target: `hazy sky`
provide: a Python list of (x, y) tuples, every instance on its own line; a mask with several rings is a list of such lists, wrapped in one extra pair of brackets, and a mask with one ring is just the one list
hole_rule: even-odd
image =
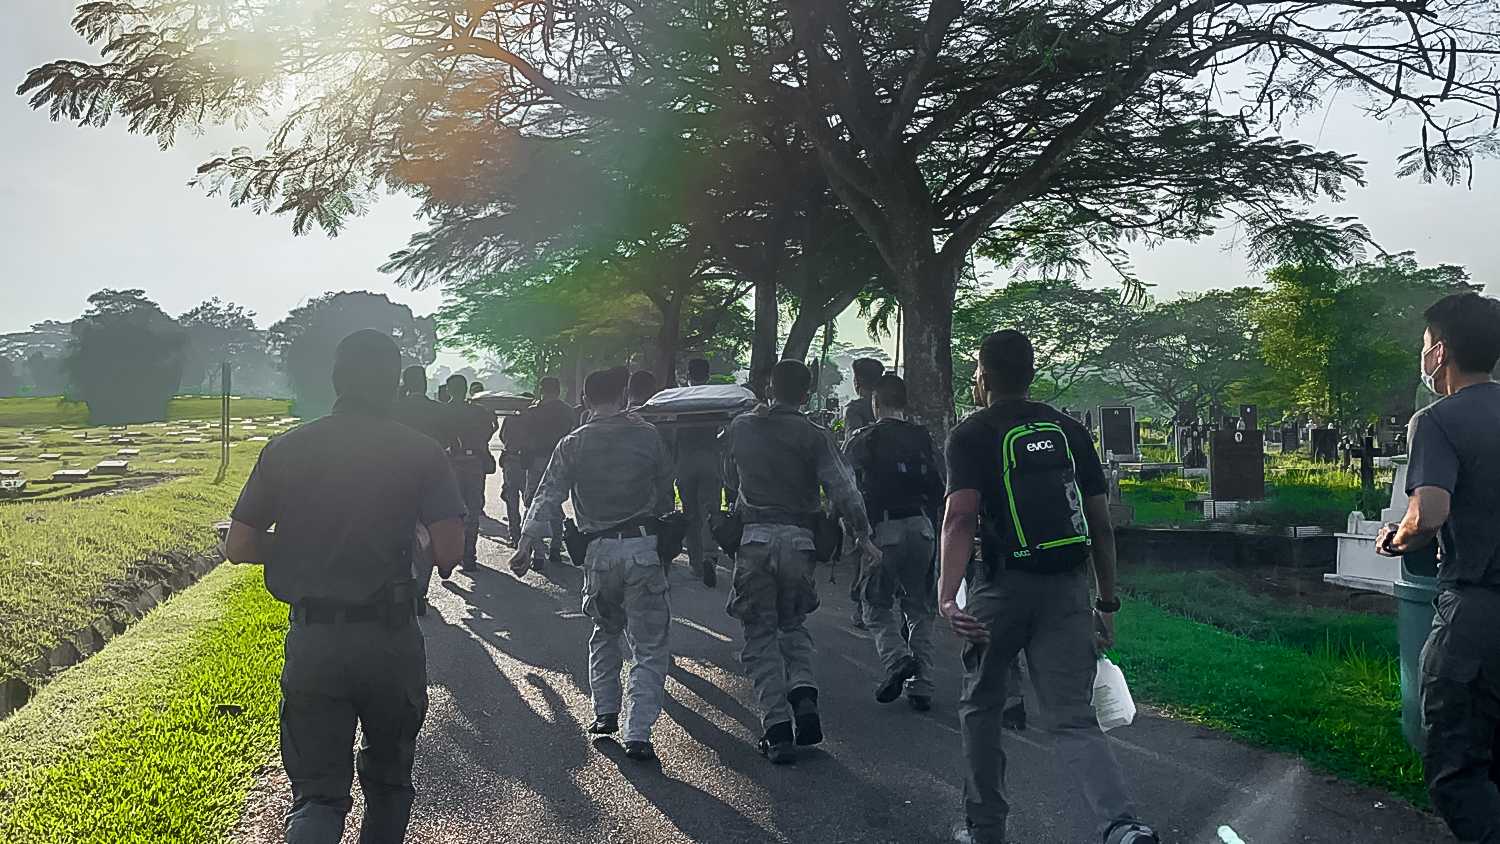
[[(175, 315), (214, 295), (244, 303), (267, 325), (309, 297), (329, 290), (370, 289), (428, 313), (441, 302), (438, 291), (413, 292), (396, 287), (376, 267), (417, 228), (411, 199), (391, 196), (333, 240), (316, 233), (294, 239), (288, 218), (256, 216), (185, 185), (198, 162), (241, 141), (257, 147), (261, 132), (215, 131), (162, 153), (151, 139), (128, 135), (122, 128), (86, 129), (51, 122), (12, 93), (30, 68), (56, 57), (94, 58), (68, 25), (72, 5), (55, 0), (21, 0), (24, 11), (9, 16), (0, 36), (0, 264), (5, 270), (0, 294), (0, 332), (16, 330), (43, 319), (71, 319), (83, 311), (87, 295), (103, 287), (140, 287)], [(1387, 250), (1415, 250), (1421, 262), (1462, 264), (1493, 293), (1500, 293), (1500, 165), (1487, 162), (1469, 190), (1393, 178), (1394, 159), (1414, 135), (1412, 126), (1370, 122), (1347, 102), (1335, 102), (1325, 121), (1321, 113), (1296, 132), (1327, 147), (1365, 158), (1370, 185), (1324, 213), (1359, 216)], [(1160, 295), (1254, 282), (1242, 251), (1225, 251), (1231, 232), (1210, 242), (1172, 244), (1135, 255), (1138, 269)]]

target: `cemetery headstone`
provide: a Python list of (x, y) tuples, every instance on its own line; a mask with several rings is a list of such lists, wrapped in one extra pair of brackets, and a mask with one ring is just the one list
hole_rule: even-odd
[(1135, 421), (1135, 408), (1130, 406), (1099, 407), (1101, 453), (1111, 453), (1117, 458), (1134, 458), (1139, 452)]
[(116, 451), (116, 455), (123, 457), (139, 456), (140, 450), (136, 448), (122, 448)]
[(0, 497), (8, 498), (17, 497), (24, 493), (28, 485), (28, 481), (25, 478), (0, 476)]
[(1187, 449), (1181, 459), (1185, 469), (1194, 470), (1201, 470), (1207, 468), (1209, 464), (1209, 459), (1204, 449), (1204, 444), (1207, 427), (1200, 422), (1188, 427)]
[(1338, 462), (1339, 432), (1334, 428), (1313, 428), (1310, 433), (1310, 442), (1312, 458), (1316, 461), (1330, 463)]
[(38, 455), (38, 459), (46, 461), (53, 460), (59, 460), (63, 456), (59, 453), (43, 453)]
[(1209, 464), (1210, 496), (1215, 501), (1258, 501), (1265, 499), (1264, 442), (1261, 432), (1254, 430), (1220, 430), (1213, 434)]
[(64, 483), (72, 483), (86, 481), (89, 475), (89, 471), (82, 469), (65, 469), (53, 472), (50, 477), (53, 482)]
[(1258, 419), (1258, 407), (1253, 404), (1244, 404), (1240, 406), (1240, 418), (1243, 422), (1246, 430), (1255, 430), (1259, 428)]
[(0, 471), (0, 478), (14, 478), (21, 477), (21, 471), (16, 469), (4, 469)]
[(121, 475), (128, 474), (129, 470), (129, 462), (121, 460), (108, 460), (97, 463), (90, 472), (91, 475)]

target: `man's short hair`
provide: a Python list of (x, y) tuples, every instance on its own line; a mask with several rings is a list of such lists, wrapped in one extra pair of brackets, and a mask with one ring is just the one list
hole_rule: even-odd
[(710, 376), (710, 365), (708, 360), (704, 358), (693, 358), (688, 361), (686, 370), (689, 381), (701, 381), (706, 382)]
[(560, 395), (560, 382), (558, 378), (552, 376), (548, 376), (541, 379), (538, 385), (539, 392), (543, 397), (556, 396)]
[(884, 364), (877, 359), (865, 357), (856, 359), (852, 362), (853, 377), (856, 387), (873, 387), (878, 379), (882, 376), (885, 370)]
[(470, 394), (476, 394), (484, 391), (485, 388), (483, 383), (477, 380), (470, 383), (469, 388)]
[(1425, 310), (1424, 318), (1434, 340), (1443, 342), (1448, 357), (1460, 371), (1467, 373), (1491, 373), (1500, 359), (1500, 300), (1469, 292), (1446, 296)]
[(424, 367), (417, 365), (412, 365), (405, 368), (402, 373), (401, 380), (402, 387), (409, 395), (425, 395), (427, 388), (427, 375)]
[(653, 373), (648, 370), (638, 370), (629, 376), (628, 387), (629, 394), (632, 399), (643, 402), (653, 396), (657, 391), (657, 381)]
[(806, 365), (796, 360), (782, 360), (774, 365), (771, 372), (771, 391), (774, 398), (779, 401), (789, 403), (800, 403), (806, 396), (812, 384), (812, 373)]
[(449, 389), (451, 397), (461, 399), (467, 396), (468, 380), (463, 374), (455, 373), (449, 376), (445, 382)]
[(629, 373), (623, 366), (592, 372), (585, 378), (584, 395), (592, 403), (599, 402), (618, 403), (624, 397), (629, 381)]
[(1013, 328), (994, 332), (984, 337), (980, 344), (979, 355), (980, 366), (986, 377), (989, 391), (1002, 394), (1021, 394), (1032, 384), (1035, 377), (1035, 359), (1033, 346), (1025, 335)]
[(905, 410), (908, 403), (908, 394), (906, 385), (903, 379), (894, 373), (883, 374), (874, 384), (874, 400), (882, 409), (895, 410)]

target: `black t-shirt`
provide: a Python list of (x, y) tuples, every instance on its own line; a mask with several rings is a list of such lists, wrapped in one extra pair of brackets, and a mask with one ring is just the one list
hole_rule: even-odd
[(293, 605), (308, 598), (358, 604), (372, 602), (390, 581), (410, 574), (410, 555), (418, 522), (428, 525), (465, 515), (465, 508), (449, 461), (436, 441), (385, 416), (336, 407), (334, 413), (275, 438), (263, 449), (233, 511), (233, 519), (258, 530), (277, 528), (265, 567), (266, 586), (277, 599)]
[(1441, 555), (1438, 580), (1444, 585), (1475, 584), (1500, 587), (1500, 384), (1490, 382), (1470, 386), (1419, 411), (1411, 420), (1409, 428), (1410, 455), (1406, 487), (1409, 495), (1423, 485), (1447, 490), (1452, 497), (1450, 516), (1439, 532)]
[(455, 442), (448, 411), (449, 405), (439, 403), (423, 395), (404, 395), (398, 399), (392, 410), (392, 418), (401, 423), (428, 436), (446, 448)]
[[(948, 471), (947, 494), (967, 489), (977, 490), (981, 498), (981, 513), (1003, 513), (1008, 509), (1001, 465), (1001, 443), (1006, 432), (1024, 422), (1043, 421), (1056, 423), (1064, 430), (1074, 460), (1078, 487), (1084, 498), (1107, 494), (1108, 487), (1100, 460), (1088, 431), (1081, 423), (1043, 403), (1020, 400), (1005, 400), (969, 414), (950, 433), (945, 452)], [(982, 548), (986, 561), (994, 564), (999, 556), (981, 514)]]

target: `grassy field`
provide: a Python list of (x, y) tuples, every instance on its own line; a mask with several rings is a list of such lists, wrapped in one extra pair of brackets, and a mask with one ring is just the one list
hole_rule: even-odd
[[(249, 438), (272, 435), (283, 427), (262, 422), (248, 430), (238, 422), (231, 434), (231, 467), (223, 484), (212, 483), (218, 464), (218, 442), (184, 443), (172, 425), (130, 427), (139, 455), (130, 457), (131, 474), (125, 478), (92, 479), (84, 484), (44, 485), (35, 482), (59, 468), (87, 468), (119, 451), (102, 429), (54, 429), (30, 433), (37, 441), (26, 441), (20, 429), (0, 429), (0, 469), (15, 469), (33, 481), (28, 499), (0, 502), (0, 680), (21, 674), (24, 667), (75, 631), (97, 619), (136, 566), (165, 553), (199, 553), (211, 550), (215, 541), (212, 524), (226, 516), (262, 444)], [(233, 407), (236, 415), (266, 408), (251, 402)], [(78, 500), (59, 499), (85, 492), (106, 493)], [(9, 405), (33, 400), (0, 400), (0, 413)], [(193, 432), (216, 441), (217, 431)], [(58, 459), (40, 460), (41, 453), (59, 453)]]
[(287, 611), (265, 591), (258, 568), (222, 566), (196, 585), (156, 610), (91, 659), (62, 674), (23, 709), (0, 724), (0, 840), (13, 844), (144, 844), (218, 841), (237, 818), (254, 769), (275, 751), (281, 645)]
[[(89, 424), (87, 405), (81, 402), (70, 402), (61, 397), (14, 397), (0, 399), (0, 427), (85, 426)], [(216, 397), (180, 396), (170, 400), (167, 421), (205, 420), (218, 419), (220, 411), (220, 399)], [(290, 411), (291, 401), (276, 399), (252, 399), (243, 398), (233, 400), (234, 415), (255, 417), (286, 416)]]
[(1210, 726), (1255, 744), (1300, 755), (1322, 769), (1354, 781), (1385, 788), (1420, 805), (1426, 801), (1418, 755), (1408, 747), (1400, 731), (1400, 698), (1395, 621), (1393, 617), (1323, 609), (1290, 607), (1264, 596), (1252, 594), (1214, 572), (1166, 572), (1131, 568), (1122, 573), (1122, 585), (1132, 597), (1118, 621), (1121, 644), (1117, 656), (1136, 696), (1161, 707), (1167, 714)]

